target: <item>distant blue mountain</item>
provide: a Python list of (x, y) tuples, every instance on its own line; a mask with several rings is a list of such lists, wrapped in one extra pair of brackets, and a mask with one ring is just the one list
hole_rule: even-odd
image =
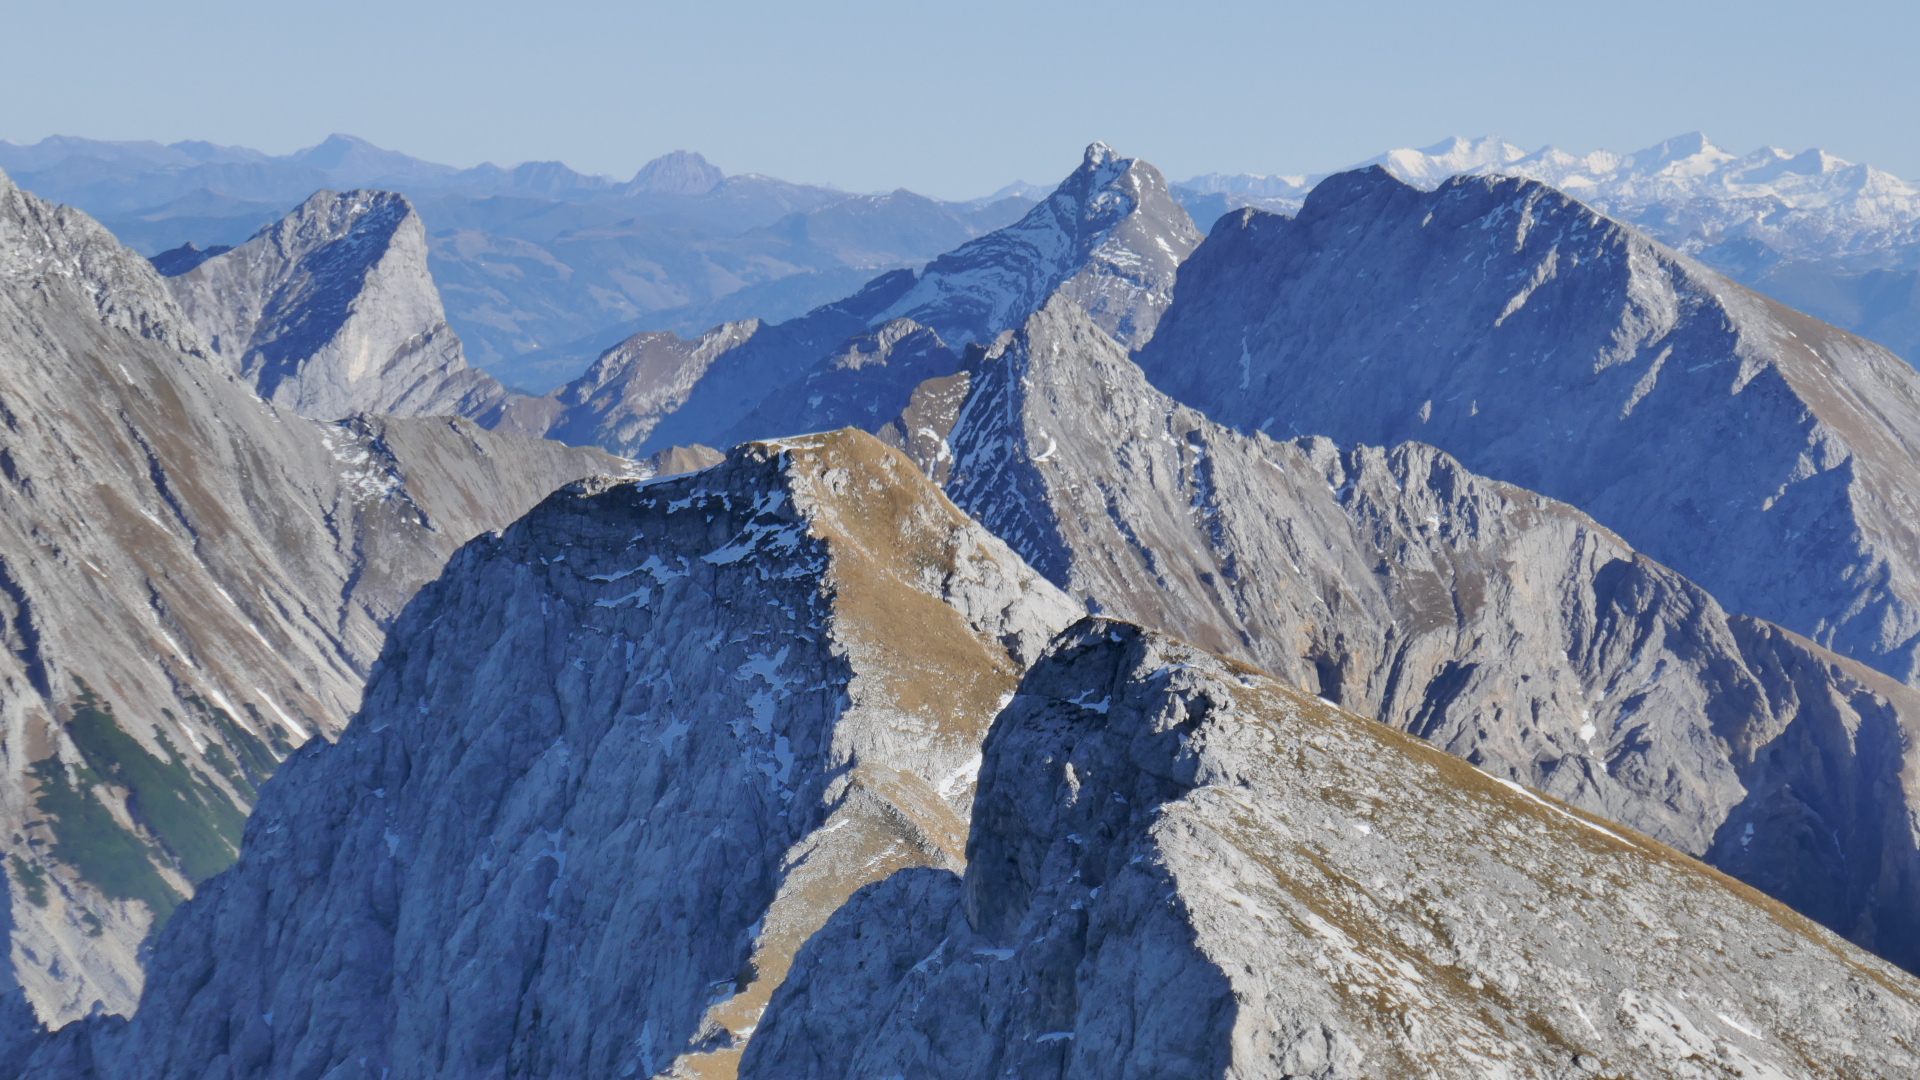
[(697, 332), (717, 323), (750, 316), (781, 320), (836, 298), (880, 271), (919, 264), (1019, 218), (1035, 203), (1032, 186), (1017, 184), (983, 200), (943, 203), (904, 190), (869, 196), (751, 174), (729, 176), (696, 152), (676, 151), (648, 162), (629, 180), (584, 174), (558, 162), (526, 162), (507, 169), (490, 163), (463, 169), (420, 159), (337, 133), (314, 146), (283, 156), (204, 142), (109, 142), (56, 135), (27, 146), (0, 141), (0, 166), (28, 191), (87, 210), (132, 248), (153, 257), (191, 242), (199, 248), (239, 244), (321, 189), (375, 188), (400, 192), (412, 200), (429, 228), (432, 271), (470, 360), (510, 384), (540, 393), (579, 374), (602, 350), (639, 330)]

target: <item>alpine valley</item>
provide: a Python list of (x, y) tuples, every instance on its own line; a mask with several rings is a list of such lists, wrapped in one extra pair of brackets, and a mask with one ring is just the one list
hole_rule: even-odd
[(339, 137), (284, 159), (200, 143), (0, 145), (0, 315), (0, 813), (12, 948), (0, 978), (0, 1075), (65, 1080), (383, 1080), (486, 1077), (797, 1078), (1910, 1078), (1920, 1073), (1920, 393), (1894, 282), (1920, 251), (1916, 189), (1818, 153), (1728, 155), (1695, 136), (1626, 157), (1459, 141), (1323, 177), (1165, 177), (1099, 142), (1059, 184), (967, 203), (845, 193), (724, 172), (681, 152), (618, 182), (544, 164), (454, 171)]

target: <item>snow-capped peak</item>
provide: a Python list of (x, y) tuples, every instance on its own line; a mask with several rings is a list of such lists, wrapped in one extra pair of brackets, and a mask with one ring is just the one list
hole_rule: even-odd
[[(1550, 146), (1528, 153), (1498, 137), (1452, 138), (1425, 148), (1391, 150), (1354, 167), (1380, 166), (1408, 184), (1428, 190), (1459, 173), (1517, 175), (1547, 183), (1682, 250), (1694, 251), (1738, 237), (1751, 237), (1778, 251), (1814, 257), (1853, 255), (1909, 242), (1902, 238), (1920, 227), (1920, 186), (1816, 148), (1794, 153), (1768, 146), (1742, 156), (1729, 152), (1696, 130), (1626, 155), (1603, 150), (1578, 155)], [(1284, 213), (1295, 211), (1304, 195), (1329, 174), (1300, 177), (1296, 183), (1278, 184), (1279, 177), (1209, 175), (1191, 180), (1180, 186), (1195, 195), (1226, 193)]]
[(1410, 183), (1425, 181), (1436, 183), (1454, 174), (1499, 167), (1526, 157), (1524, 149), (1496, 136), (1487, 136), (1472, 140), (1456, 136), (1425, 148), (1394, 150), (1363, 163), (1360, 167), (1377, 164)]

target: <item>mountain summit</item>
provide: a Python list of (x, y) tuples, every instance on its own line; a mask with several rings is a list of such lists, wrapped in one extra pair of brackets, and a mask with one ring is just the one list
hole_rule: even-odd
[(912, 288), (874, 321), (909, 318), (936, 331), (952, 349), (990, 341), (999, 333), (1016, 327), (1057, 292), (1073, 298), (1109, 333), (1132, 348), (1146, 342), (1171, 298), (1175, 270), (1201, 239), (1186, 212), (1174, 201), (1161, 174), (1144, 160), (1122, 157), (1105, 143), (1087, 146), (1081, 166), (1019, 222), (964, 245), (928, 264)]
[(508, 401), (508, 392), (484, 372), (468, 368), (428, 269), (425, 228), (409, 200), (393, 192), (357, 191), (316, 193), (291, 214), (237, 248), (208, 259), (168, 282), (175, 297), (216, 354), (267, 398), (310, 418), (335, 419), (362, 412), (402, 415), (462, 415), (487, 419)]
[(677, 150), (648, 161), (620, 191), (624, 194), (640, 194), (702, 195), (712, 190), (725, 179), (725, 174), (697, 152)]
[(1202, 239), (1154, 166), (1097, 143), (1088, 146), (1080, 166), (1020, 220), (941, 255), (918, 273), (901, 269), (877, 277), (853, 295), (777, 325), (726, 324), (691, 342), (659, 332), (636, 335), (606, 351), (584, 376), (549, 396), (561, 406), (545, 431), (624, 454), (641, 455), (675, 444), (729, 445), (756, 438), (850, 426), (876, 430), (906, 406), (914, 387), (928, 378), (952, 373), (966, 344), (987, 342), (1017, 327), (1055, 295), (1071, 298), (1106, 332), (1134, 346), (1147, 341), (1171, 299), (1176, 271)]
[(1904, 507), (1920, 505), (1920, 375), (1889, 351), (1777, 304), (1534, 180), (1460, 176), (1431, 191), (1416, 190), (1377, 168), (1330, 178), (1313, 191), (1296, 220), (1245, 209), (1222, 221), (1181, 272), (1182, 292), (1138, 361), (1158, 388), (1242, 431), (1327, 435), (1339, 442), (1389, 445), (1415, 438), (1450, 452), (1470, 469), (1571, 503), (1611, 526), (1643, 552), (1691, 577), (1730, 609), (1772, 620), (1911, 683), (1920, 680), (1920, 525)]

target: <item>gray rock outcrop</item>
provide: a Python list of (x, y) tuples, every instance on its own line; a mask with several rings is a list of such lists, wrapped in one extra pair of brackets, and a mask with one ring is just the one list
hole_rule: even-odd
[(645, 483), (588, 482), (559, 492), (505, 532), (469, 543), (396, 626), (361, 713), (336, 746), (304, 750), (279, 772), (250, 821), (241, 861), (186, 904), (158, 938), (146, 994), (131, 1023), (82, 1026), (47, 1046), (42, 1077), (77, 1044), (101, 1077), (492, 1076), (725, 1075), (799, 946), (855, 888), (907, 867), (959, 868), (981, 739), (1024, 668), (1080, 610), (942, 497), (907, 460), (862, 433), (849, 432), (737, 448), (725, 464), (691, 476)]
[(1920, 502), (1920, 375), (1890, 352), (1781, 306), (1532, 180), (1460, 177), (1422, 193), (1375, 169), (1322, 181), (1295, 220), (1248, 210), (1222, 222), (1181, 271), (1179, 297), (1138, 359), (1156, 387), (1241, 431), (1326, 435), (1343, 444), (1426, 441), (1456, 456), (1470, 469), (1580, 506), (1650, 555), (1693, 578), (1729, 608), (1769, 619), (1910, 682), (1920, 679), (1920, 521), (1909, 509)]
[(354, 419), (336, 424), (311, 422), (263, 401), (209, 356), (153, 268), (82, 214), (36, 199), (0, 176), (0, 641), (0, 820), (12, 956), (0, 971), (0, 1027), (132, 1011), (142, 987), (141, 943), (185, 895), (233, 859), (258, 786), (301, 741), (336, 734), (358, 706), (362, 684), (394, 617), (459, 544), (510, 521), (564, 482), (630, 465), (597, 452), (484, 431), (465, 419)]
[(963, 877), (936, 870), (900, 873), (856, 895), (801, 952), (742, 1060), (742, 1080), (1025, 1077), (1442, 1078), (1905, 1078), (1919, 1068), (1920, 982), (1667, 847), (1480, 773), (1419, 741), (1329, 706), (1286, 684), (1183, 643), (1112, 621), (1088, 619), (1065, 634), (1026, 678), (987, 740)]
[(970, 357), (966, 373), (925, 388), (919, 413), (882, 433), (907, 447), (952, 498), (1050, 578), (1098, 610), (1163, 630), (1256, 665), (1345, 707), (1422, 737), (1486, 770), (1630, 826), (1738, 876), (1898, 963), (1920, 969), (1920, 789), (1906, 778), (1920, 746), (1920, 693), (1764, 621), (1730, 614), (1707, 593), (1571, 506), (1476, 475), (1430, 445), (1342, 449), (1322, 437), (1285, 442), (1237, 434), (1155, 391), (1123, 350), (1069, 300), (1058, 297), (1015, 334)]
[(512, 396), (488, 374), (468, 367), (428, 270), (426, 230), (408, 200), (389, 191), (319, 191), (288, 216), (237, 247), (167, 280), (174, 296), (212, 350), (264, 397), (305, 417), (330, 420), (361, 413), (404, 415), (462, 415), (491, 423)]
[(600, 354), (586, 374), (535, 402), (522, 399), (503, 414), (505, 426), (530, 434), (549, 434), (577, 445), (617, 447), (629, 455), (650, 454), (673, 445), (733, 445), (723, 437), (770, 394), (840, 344), (865, 331), (874, 317), (912, 284), (913, 273), (902, 270), (879, 276), (853, 295), (770, 327), (754, 319), (719, 325), (689, 340), (667, 331), (636, 334)]

